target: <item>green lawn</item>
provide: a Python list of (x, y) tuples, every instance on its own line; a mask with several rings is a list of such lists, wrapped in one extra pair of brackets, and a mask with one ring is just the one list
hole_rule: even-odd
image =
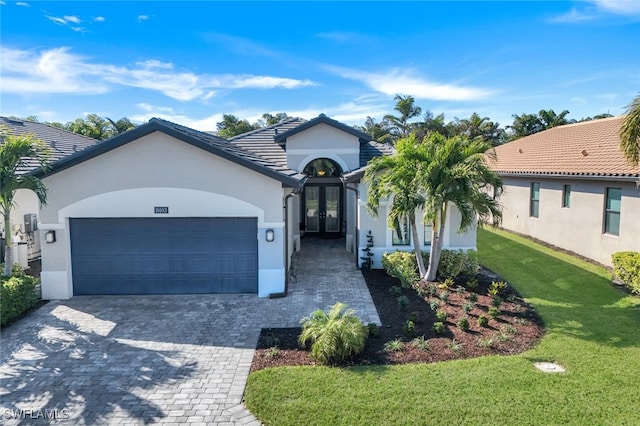
[[(441, 363), (383, 367), (334, 368), (316, 367), (279, 368), (259, 371), (250, 375), (245, 395), (247, 407), (263, 422), (270, 425), (325, 425), (346, 424), (369, 425), (401, 424), (458, 425), (635, 425), (640, 423), (640, 298), (629, 296), (609, 284), (609, 273), (603, 269), (504, 232), (481, 230), (478, 235), (478, 250), (481, 263), (499, 274), (515, 287), (528, 302), (532, 303), (545, 322), (547, 333), (537, 347), (521, 355), (506, 357), (497, 356)], [(544, 374), (533, 367), (535, 361), (554, 361), (568, 368), (566, 374)]]

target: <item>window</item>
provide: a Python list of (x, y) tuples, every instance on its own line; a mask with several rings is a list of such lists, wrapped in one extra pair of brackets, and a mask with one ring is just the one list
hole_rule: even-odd
[(606, 193), (606, 199), (604, 216), (604, 232), (608, 234), (619, 235), (621, 204), (621, 196), (622, 192), (621, 188), (607, 188)]
[(534, 182), (531, 184), (530, 195), (530, 216), (538, 218), (539, 214), (539, 208), (540, 186), (540, 182)]
[(563, 186), (563, 190), (562, 207), (565, 208), (569, 208), (570, 206), (571, 186), (572, 185), (565, 185)]
[(432, 226), (425, 223), (424, 230), (424, 245), (431, 245), (432, 241), (432, 234), (433, 228)]
[(396, 220), (392, 232), (392, 244), (395, 246), (404, 246), (410, 244), (409, 227), (408, 217), (404, 216)]

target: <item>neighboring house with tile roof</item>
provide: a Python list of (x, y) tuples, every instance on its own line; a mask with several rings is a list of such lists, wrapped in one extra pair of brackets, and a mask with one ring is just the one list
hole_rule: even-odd
[(557, 127), (531, 135), (495, 148), (496, 159), (490, 160), (490, 165), (504, 180), (504, 192), (500, 197), (500, 202), (503, 207), (503, 227), (538, 239), (594, 260), (605, 265), (611, 265), (611, 256), (614, 252), (627, 250), (640, 251), (640, 167), (630, 166), (619, 149), (619, 132), (623, 117), (613, 117)]
[[(83, 294), (244, 293), (254, 293), (261, 297), (285, 296), (288, 291), (287, 276), (294, 253), (304, 247), (305, 238), (345, 238), (345, 250), (352, 253), (354, 264), (359, 261), (370, 230), (374, 236), (374, 267), (379, 267), (382, 252), (410, 248), (407, 229), (401, 227), (401, 236), (387, 228), (386, 206), (381, 206), (378, 218), (371, 217), (366, 210), (366, 186), (359, 182), (368, 160), (376, 156), (393, 154), (393, 148), (372, 141), (370, 136), (321, 114), (313, 120), (294, 118), (226, 140), (211, 134), (155, 118), (131, 130), (55, 162), (47, 172), (31, 172), (42, 179), (49, 189), (49, 203), (40, 210), (40, 233), (51, 241), (42, 248), (42, 289), (44, 298), (61, 299)], [(458, 237), (454, 211), (444, 242), (448, 248), (475, 248), (475, 229)]]
[[(4, 127), (11, 134), (19, 136), (31, 134), (48, 145), (50, 150), (50, 161), (54, 162), (99, 143), (100, 141), (58, 128), (47, 124), (29, 121), (11, 117), (0, 117), (0, 127)], [(40, 205), (39, 201), (33, 192), (28, 190), (18, 190), (15, 196), (15, 206), (12, 210), (11, 215), (12, 230), (17, 231), (18, 240), (27, 244), (19, 249), (24, 249), (24, 253), (16, 254), (13, 259), (20, 261), (25, 266), (26, 261), (40, 257), (40, 234), (32, 230), (32, 223), (37, 224)], [(27, 167), (20, 171), (24, 173), (39, 168), (38, 163), (34, 160), (26, 162)], [(0, 235), (4, 237), (4, 232), (1, 221), (0, 226)]]

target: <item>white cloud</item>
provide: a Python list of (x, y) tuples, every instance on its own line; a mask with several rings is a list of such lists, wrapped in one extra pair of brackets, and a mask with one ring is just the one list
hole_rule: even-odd
[(294, 89), (313, 85), (313, 81), (270, 76), (242, 75), (228, 74), (224, 75), (198, 74), (188, 71), (176, 71), (173, 64), (156, 60), (150, 60), (139, 62), (132, 67), (108, 64), (91, 63), (87, 58), (71, 53), (70, 48), (62, 47), (39, 52), (19, 50), (1, 47), (3, 60), (0, 66), (0, 73), (3, 77), (2, 91), (8, 93), (24, 94), (29, 93), (66, 93), (89, 94), (106, 93), (115, 86), (132, 87), (160, 92), (167, 96), (181, 101), (206, 100), (214, 96), (217, 90), (228, 89)]
[(599, 9), (610, 12), (615, 14), (626, 15), (632, 15), (630, 16), (640, 15), (640, 2), (637, 0), (591, 0)]
[(140, 22), (146, 21), (150, 19), (151, 18), (147, 15), (140, 15), (137, 17), (137, 21)]
[(331, 40), (338, 43), (364, 43), (372, 41), (372, 37), (364, 34), (354, 32), (336, 31), (332, 31), (330, 32), (322, 32), (317, 34), (317, 37), (326, 39)]
[(95, 22), (105, 22), (106, 18), (102, 16), (96, 16), (98, 17), (94, 17), (93, 20)]
[(47, 15), (45, 16), (51, 21), (57, 24), (62, 25), (67, 25), (67, 21), (63, 18)]
[(30, 7), (32, 6), (28, 3), (24, 2), (16, 2), (17, 7), (18, 6), (26, 7)]
[(78, 24), (82, 22), (80, 18), (76, 16), (70, 15), (66, 15), (68, 16), (64, 16), (64, 20), (68, 22)]
[(199, 119), (196, 119), (183, 114), (177, 113), (171, 108), (156, 106), (144, 103), (136, 105), (144, 112), (127, 117), (134, 122), (138, 122), (140, 123), (147, 122), (152, 118), (160, 118), (166, 120), (198, 130), (207, 132), (216, 130), (216, 124), (222, 121), (224, 115), (220, 114), (214, 114), (210, 116)]
[(420, 99), (462, 101), (482, 99), (488, 97), (494, 91), (448, 83), (432, 82), (422, 77), (413, 75), (412, 71), (395, 68), (383, 73), (377, 73), (333, 67), (326, 67), (327, 70), (345, 78), (360, 81), (371, 89), (390, 96), (397, 94), (408, 94)]
[(1, 0), (0, 1), (0, 5), (6, 5), (6, 2)]

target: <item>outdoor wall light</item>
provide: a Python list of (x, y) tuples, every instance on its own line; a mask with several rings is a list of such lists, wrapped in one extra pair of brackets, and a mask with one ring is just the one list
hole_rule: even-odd
[(52, 243), (56, 242), (56, 234), (54, 230), (50, 230), (45, 233), (45, 242), (48, 243)]
[(269, 242), (273, 242), (275, 238), (275, 234), (273, 229), (267, 229), (266, 232), (265, 237), (266, 235), (266, 241)]

